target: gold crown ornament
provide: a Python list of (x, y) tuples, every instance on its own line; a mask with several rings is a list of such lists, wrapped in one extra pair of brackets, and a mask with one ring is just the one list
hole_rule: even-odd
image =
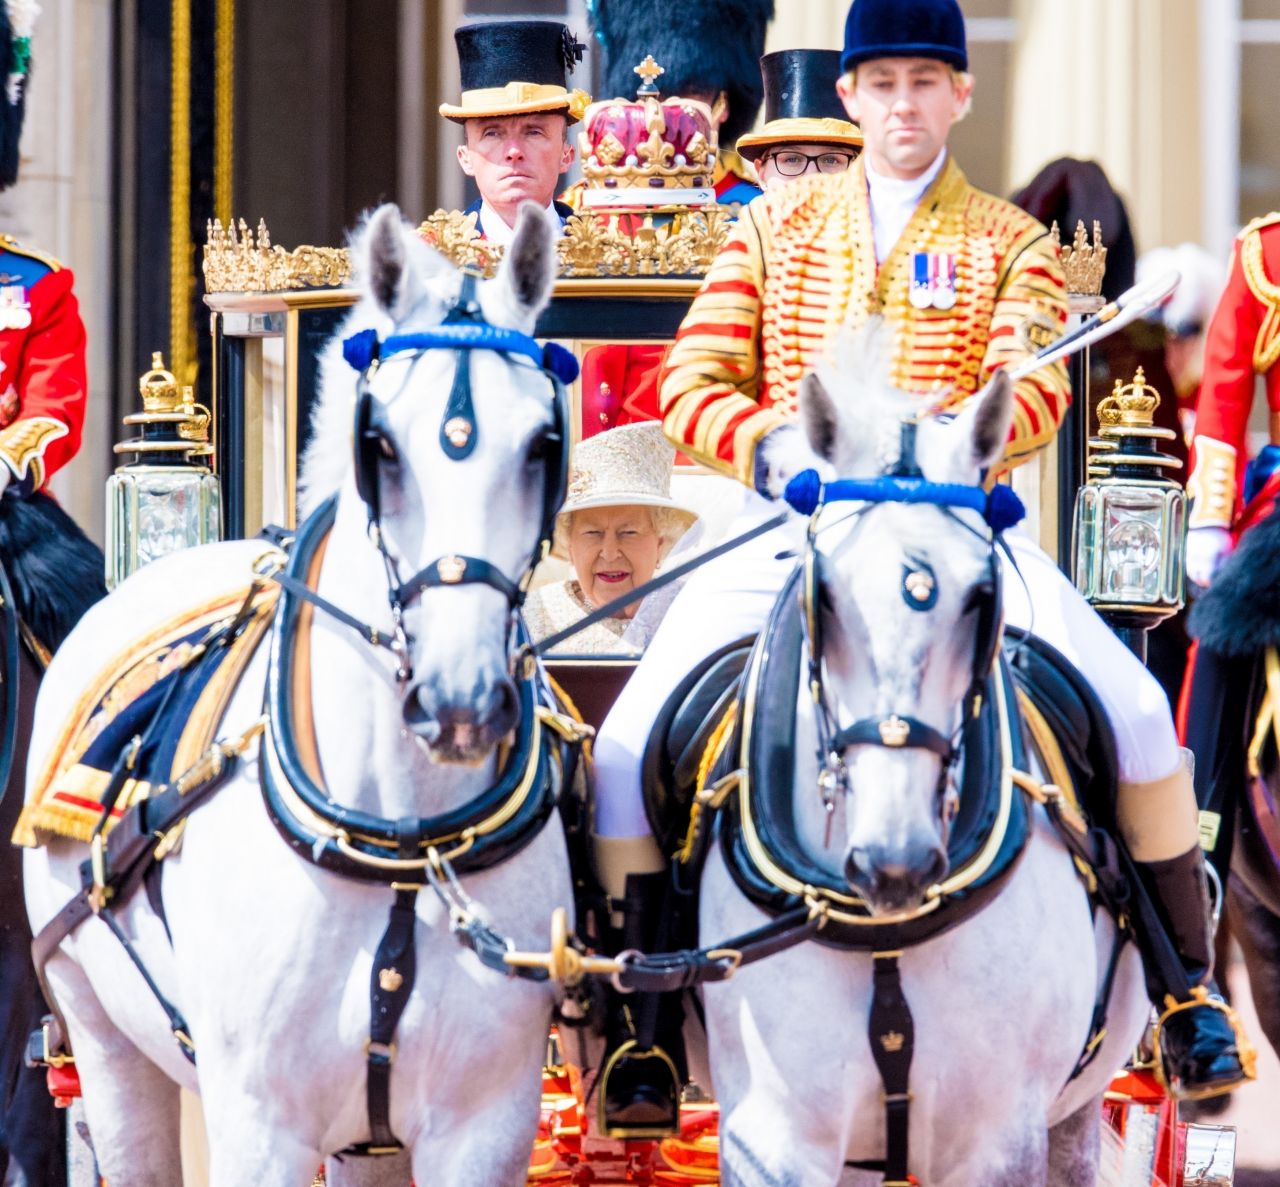
[(579, 143), (585, 187), (582, 204), (587, 208), (644, 209), (669, 205), (693, 206), (714, 203), (714, 174), (718, 152), (717, 126), (711, 109), (705, 102), (675, 96), (664, 98), (655, 84), (665, 71), (650, 55), (633, 70), (643, 80), (634, 100), (619, 97), (594, 103), (586, 111)]
[(242, 218), (237, 224), (234, 219), (224, 228), (219, 219), (208, 222), (203, 264), (206, 292), (256, 293), (343, 286), (351, 279), (351, 262), (348, 249), (304, 246), (291, 250), (272, 244), (265, 220), (259, 220), (256, 235)]
[(122, 417), (124, 425), (141, 427), (141, 436), (114, 444), (113, 449), (116, 454), (134, 453), (139, 455), (169, 453), (183, 455), (189, 459), (207, 456), (214, 452), (209, 440), (211, 414), (207, 408), (195, 402), (192, 387), (179, 384), (175, 376), (165, 368), (162, 352), (153, 352), (151, 369), (139, 376), (139, 391), (144, 410)]
[(1061, 262), (1065, 276), (1068, 294), (1080, 296), (1097, 296), (1101, 294), (1106, 267), (1107, 249), (1103, 243), (1100, 223), (1095, 220), (1093, 224), (1093, 238), (1091, 244), (1083, 221), (1078, 221), (1072, 244), (1068, 246), (1062, 246), (1059, 227), (1056, 221), (1052, 224), (1051, 233), (1055, 245), (1060, 248)]
[(1179, 459), (1157, 452), (1155, 442), (1172, 440), (1177, 437), (1176, 430), (1155, 426), (1155, 414), (1161, 402), (1160, 394), (1146, 379), (1144, 368), (1138, 367), (1131, 383), (1125, 384), (1117, 378), (1111, 393), (1098, 403), (1096, 410), (1099, 428), (1098, 436), (1090, 439), (1088, 465), (1092, 476), (1103, 476), (1123, 465), (1145, 465), (1158, 468), (1177, 469), (1183, 465)]

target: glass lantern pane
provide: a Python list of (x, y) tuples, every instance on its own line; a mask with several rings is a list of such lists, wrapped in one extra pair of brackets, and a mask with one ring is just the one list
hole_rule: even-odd
[(1167, 603), (1180, 606), (1185, 602), (1185, 548), (1187, 499), (1180, 490), (1169, 495), (1169, 530), (1164, 595)]
[(1163, 491), (1147, 491), (1135, 488), (1109, 488), (1104, 493), (1100, 546), (1102, 551), (1102, 597), (1109, 601), (1151, 605), (1161, 602), (1162, 574), (1161, 565), (1165, 524), (1165, 500)]
[(1076, 500), (1074, 530), (1074, 580), (1077, 588), (1085, 598), (1091, 600), (1097, 597), (1098, 591), (1097, 587), (1100, 564), (1097, 539), (1099, 508), (1096, 488), (1086, 486), (1081, 489)]

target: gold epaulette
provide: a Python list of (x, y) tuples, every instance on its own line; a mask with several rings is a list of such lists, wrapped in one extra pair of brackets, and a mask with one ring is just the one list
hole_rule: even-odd
[(1254, 219), (1237, 233), (1237, 238), (1242, 240), (1250, 234), (1280, 222), (1280, 212), (1272, 212)]
[(1255, 343), (1252, 363), (1255, 371), (1262, 374), (1270, 370), (1280, 357), (1280, 287), (1267, 275), (1261, 236), (1262, 229), (1280, 222), (1280, 213), (1272, 213), (1250, 223), (1239, 235), (1241, 267), (1247, 284), (1254, 297), (1266, 310)]
[(0, 233), (0, 250), (6, 250), (35, 260), (45, 265), (55, 272), (59, 271), (64, 267), (58, 259), (47, 253), (25, 246), (5, 233)]

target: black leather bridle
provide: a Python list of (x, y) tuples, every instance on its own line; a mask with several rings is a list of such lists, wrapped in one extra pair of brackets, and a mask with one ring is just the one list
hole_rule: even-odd
[[(870, 745), (895, 750), (925, 750), (941, 758), (937, 797), (953, 813), (956, 805), (946, 795), (961, 754), (963, 724), (976, 709), (999, 649), (1003, 620), (1000, 555), (1001, 531), (1022, 517), (1022, 505), (1006, 486), (996, 498), (979, 487), (928, 482), (913, 464), (890, 475), (822, 483), (814, 470), (793, 478), (785, 496), (789, 504), (811, 516), (804, 552), (803, 617), (809, 654), (809, 685), (815, 708), (819, 786), (829, 822), (834, 812), (836, 796), (850, 791), (845, 754), (854, 745)], [(823, 681), (823, 636), (820, 597), (823, 580), (823, 555), (816, 540), (821, 509), (834, 502), (856, 502), (864, 505), (855, 516), (880, 503), (928, 503), (939, 507), (966, 530), (975, 531), (954, 513), (959, 508), (981, 511), (992, 530), (991, 537), (982, 537), (989, 545), (989, 580), (981, 589), (969, 686), (963, 698), (959, 725), (951, 736), (909, 714), (867, 717), (840, 728)], [(904, 568), (902, 596), (908, 607), (921, 612), (931, 609), (937, 599), (936, 579), (925, 564)]]
[[(570, 432), (566, 385), (576, 378), (579, 364), (570, 351), (552, 342), (544, 346), (519, 331), (497, 327), (485, 321), (478, 299), (476, 274), (465, 271), (457, 299), (440, 325), (421, 332), (394, 334), (380, 341), (375, 330), (364, 330), (343, 341), (344, 359), (359, 372), (353, 434), (355, 485), (367, 512), (369, 536), (381, 555), (387, 575), (388, 596), (393, 626), (389, 635), (336, 608), (297, 581), (276, 578), (290, 590), (358, 631), (372, 645), (390, 650), (397, 658), (397, 680), (405, 684), (411, 679), (410, 640), (403, 624), (405, 610), (430, 589), (485, 585), (502, 594), (514, 616), (523, 603), (529, 575), (552, 541), (557, 510), (564, 501), (568, 478)], [(472, 388), (470, 359), (475, 350), (491, 350), (514, 358), (529, 358), (551, 383), (552, 427), (545, 437), (545, 477), (538, 539), (522, 572), (514, 579), (485, 558), (456, 554), (436, 558), (405, 580), (400, 578), (400, 566), (388, 547), (382, 525), (381, 466), (391, 456), (385, 410), (371, 390), (371, 381), (383, 360), (400, 353), (421, 354), (429, 350), (449, 350), (456, 358), (455, 375), (440, 426), (440, 443), (447, 459), (460, 462), (471, 455), (480, 436)]]

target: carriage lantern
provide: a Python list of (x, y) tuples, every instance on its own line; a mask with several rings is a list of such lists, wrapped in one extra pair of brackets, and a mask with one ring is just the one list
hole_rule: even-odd
[(1124, 385), (1117, 379), (1113, 392), (1098, 404), (1099, 435), (1090, 441), (1089, 472), (1076, 500), (1073, 539), (1075, 585), (1140, 657), (1145, 659), (1146, 631), (1178, 611), (1184, 603), (1184, 552), (1187, 500), (1181, 484), (1163, 472), (1181, 468), (1181, 461), (1159, 451), (1159, 442), (1175, 439), (1175, 431), (1154, 426), (1154, 415), (1161, 399), (1139, 367), (1132, 383)]
[(142, 375), (138, 384), (144, 410), (123, 417), (125, 426), (140, 426), (140, 435), (114, 445), (116, 454), (136, 454), (136, 461), (118, 467), (107, 483), (107, 531), (106, 582), (112, 588), (140, 566), (168, 553), (221, 539), (220, 487), (206, 460), (214, 452), (209, 440), (210, 412), (194, 402), (191, 387), (181, 387), (172, 373), (164, 369), (161, 352), (152, 355), (152, 369)]

